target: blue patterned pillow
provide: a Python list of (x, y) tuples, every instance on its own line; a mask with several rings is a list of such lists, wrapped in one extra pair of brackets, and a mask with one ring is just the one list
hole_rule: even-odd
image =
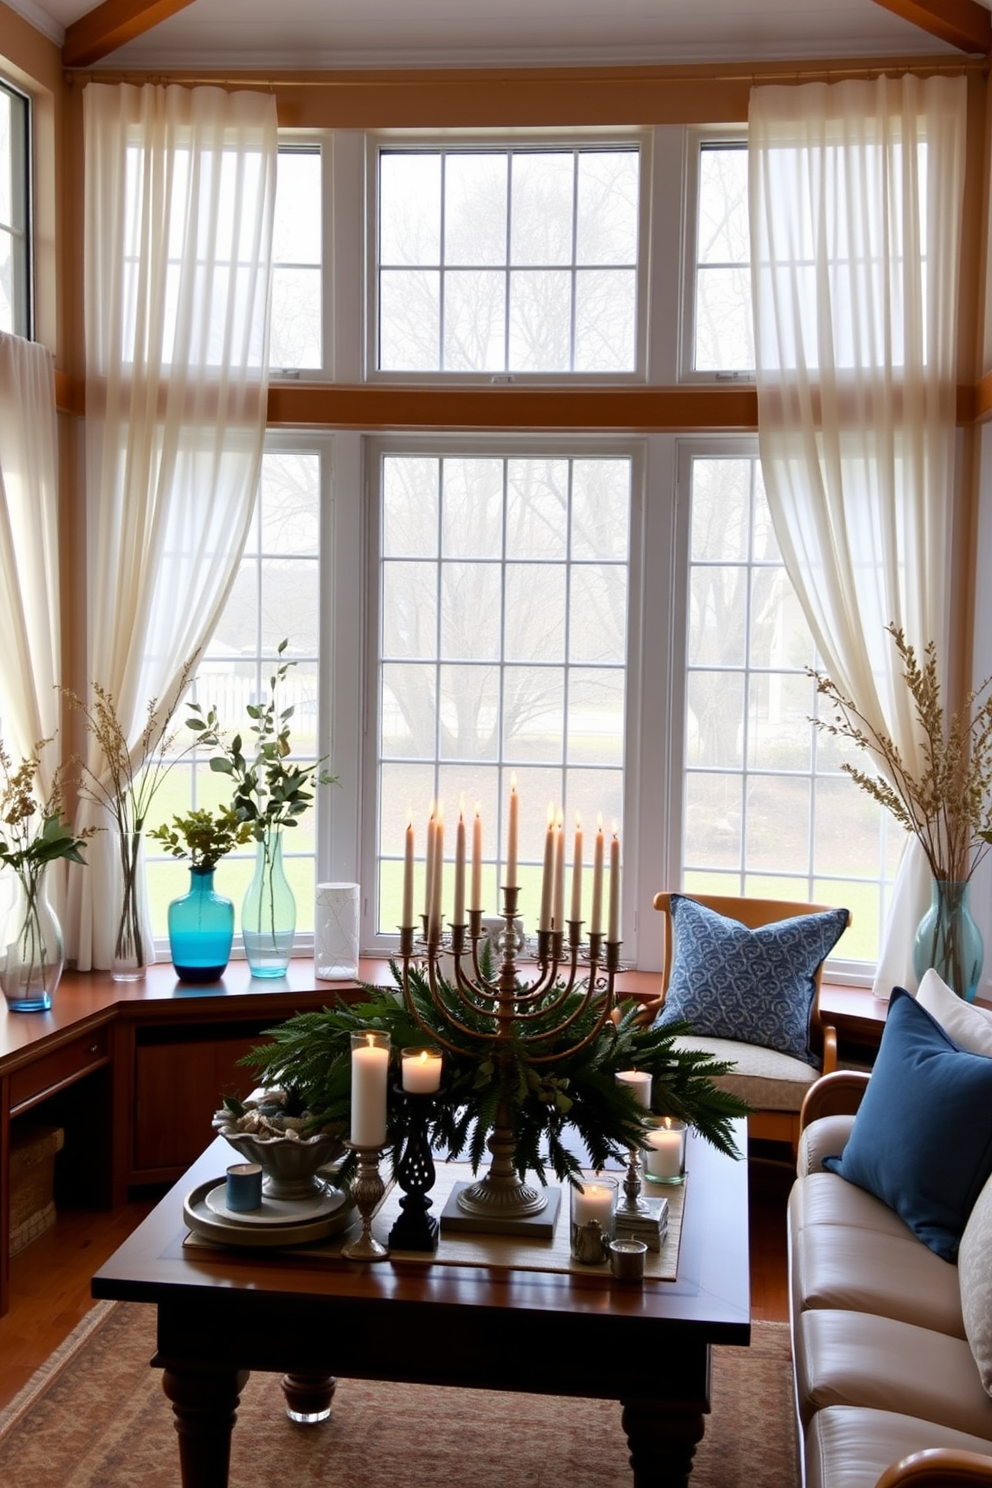
[(684, 1019), (697, 1035), (752, 1043), (786, 1053), (815, 1066), (819, 1062), (809, 1048), (809, 1028), (817, 968), (837, 943), (848, 922), (848, 910), (841, 908), (801, 915), (753, 929), (719, 914), (685, 895), (671, 895), (674, 955), (667, 997), (659, 1021), (663, 1025)]

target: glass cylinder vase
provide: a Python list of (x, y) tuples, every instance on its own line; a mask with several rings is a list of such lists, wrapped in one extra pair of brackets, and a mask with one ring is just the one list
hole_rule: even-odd
[(285, 875), (282, 853), (282, 831), (269, 828), (258, 842), (254, 875), (245, 897), (242, 909), (242, 930), (246, 956), (252, 976), (258, 978), (272, 978), (284, 975), (291, 957), (295, 932), (296, 914), (295, 897)]
[(48, 1011), (51, 1007), (53, 995), (61, 977), (64, 965), (64, 953), (61, 927), (48, 899), (46, 884), (46, 869), (35, 872), (16, 873), (15, 899), (7, 917), (0, 973), (0, 983), (8, 1008), (14, 1012)]
[(174, 969), (179, 980), (194, 983), (212, 982), (220, 979), (229, 961), (233, 940), (235, 921), (234, 905), (231, 900), (217, 893), (214, 888), (214, 868), (190, 867), (190, 886), (189, 893), (170, 902), (167, 918), (170, 948)]
[(969, 898), (970, 882), (932, 880), (931, 905), (921, 920), (916, 933), (913, 950), (913, 965), (917, 980), (921, 979), (926, 970), (932, 968), (955, 993), (968, 1002), (975, 998), (984, 960), (984, 947), (981, 933), (970, 912)]
[(115, 836), (117, 893), (117, 909), (111, 965), (111, 978), (118, 981), (133, 981), (144, 977), (150, 949), (142, 926), (140, 887), (142, 834), (138, 832), (116, 832)]

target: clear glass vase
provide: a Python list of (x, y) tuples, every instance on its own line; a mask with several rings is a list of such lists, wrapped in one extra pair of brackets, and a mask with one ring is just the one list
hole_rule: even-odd
[(913, 958), (914, 971), (918, 981), (927, 969), (933, 968), (947, 985), (959, 996), (970, 1003), (975, 998), (984, 960), (984, 948), (982, 935), (970, 912), (969, 897), (970, 883), (933, 880), (930, 906), (921, 920), (914, 939)]
[(171, 902), (168, 909), (168, 929), (171, 955), (177, 977), (182, 981), (198, 983), (217, 981), (221, 978), (230, 958), (235, 924), (234, 906), (231, 900), (214, 891), (214, 868), (190, 867), (190, 892)]
[(8, 915), (0, 971), (0, 982), (8, 1008), (15, 1012), (47, 1011), (52, 1006), (52, 997), (61, 977), (64, 965), (64, 952), (61, 926), (49, 902), (45, 880), (47, 871), (43, 868), (36, 872), (17, 873), (15, 901)]
[(135, 832), (117, 832), (115, 836), (118, 902), (114, 943), (111, 961), (111, 977), (119, 981), (133, 981), (144, 977), (149, 953), (142, 927), (140, 885), (142, 834)]
[(245, 897), (242, 909), (242, 928), (245, 950), (252, 976), (258, 978), (280, 977), (285, 973), (292, 955), (296, 918), (296, 901), (284, 872), (282, 852), (282, 831), (270, 828), (258, 842), (254, 875)]

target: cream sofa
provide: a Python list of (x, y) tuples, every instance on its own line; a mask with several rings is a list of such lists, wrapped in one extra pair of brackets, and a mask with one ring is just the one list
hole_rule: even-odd
[[(955, 1263), (935, 1254), (888, 1204), (823, 1166), (823, 1159), (844, 1153), (869, 1076), (840, 1070), (821, 1079), (810, 1091), (803, 1108), (798, 1173), (789, 1204), (790, 1296), (797, 1419), (807, 1488), (945, 1488), (949, 1484), (992, 1483), (992, 1180), (986, 1181), (967, 1218)], [(924, 981), (919, 1000), (929, 992), (942, 1011), (973, 1033), (972, 1051), (992, 1053), (992, 1021), (977, 1009), (946, 1004), (947, 988), (938, 991)], [(951, 1036), (965, 1048), (959, 1026)]]

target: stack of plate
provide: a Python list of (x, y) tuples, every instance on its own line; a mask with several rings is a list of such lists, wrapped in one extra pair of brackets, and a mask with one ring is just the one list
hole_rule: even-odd
[(194, 1188), (184, 1199), (184, 1220), (193, 1233), (209, 1240), (229, 1245), (278, 1247), (313, 1243), (347, 1228), (354, 1216), (355, 1208), (350, 1196), (327, 1183), (320, 1183), (320, 1192), (304, 1200), (280, 1200), (263, 1196), (259, 1209), (244, 1212), (229, 1210), (226, 1204), (226, 1180), (214, 1178)]

